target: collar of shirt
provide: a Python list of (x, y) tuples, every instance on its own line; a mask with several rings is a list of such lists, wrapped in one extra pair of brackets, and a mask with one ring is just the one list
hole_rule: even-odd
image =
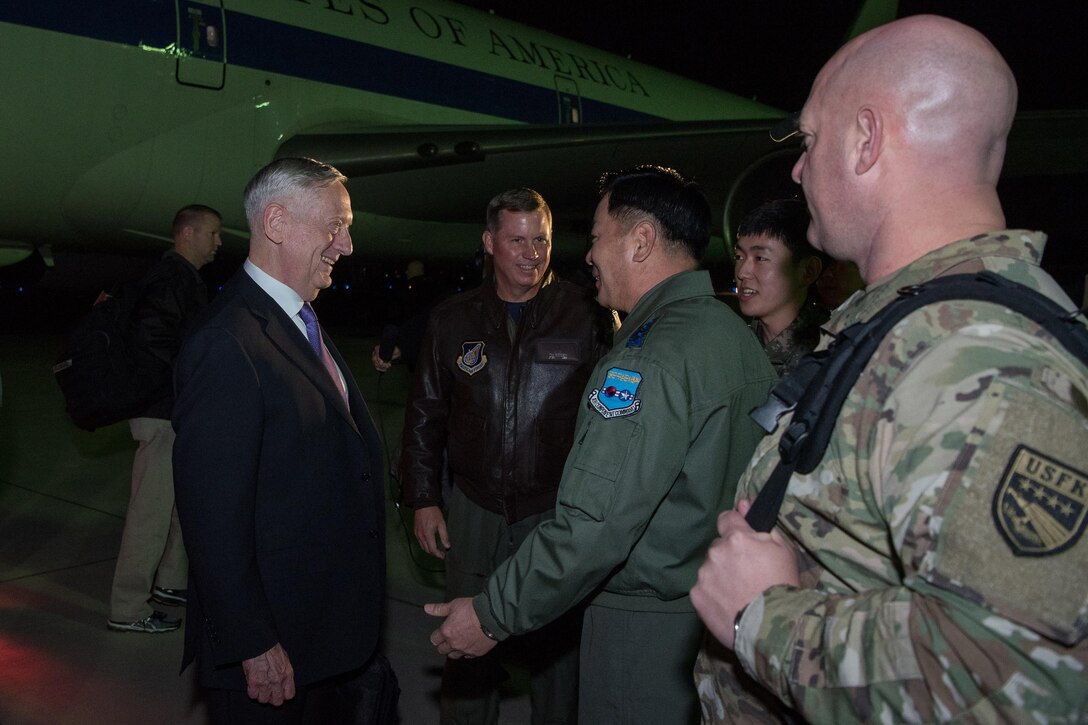
[(306, 333), (305, 325), (298, 314), (303, 305), (303, 300), (295, 291), (282, 282), (276, 279), (261, 269), (247, 257), (244, 264), (245, 271), (261, 289), (265, 291), (283, 310), (305, 337)]
[(1024, 230), (1000, 230), (950, 243), (928, 253), (859, 291), (837, 308), (823, 328), (833, 336), (855, 322), (870, 319), (898, 296), (899, 289), (948, 274), (973, 272), (989, 269), (1002, 273), (1009, 278), (1037, 289), (1038, 285), (1031, 282), (1031, 268), (1038, 269), (1046, 243), (1046, 234)]
[(702, 270), (690, 270), (672, 275), (645, 293), (638, 301), (623, 322), (620, 329), (615, 333), (613, 347), (620, 347), (647, 321), (654, 316), (657, 310), (678, 300), (701, 296), (713, 296), (714, 292), (709, 272)]

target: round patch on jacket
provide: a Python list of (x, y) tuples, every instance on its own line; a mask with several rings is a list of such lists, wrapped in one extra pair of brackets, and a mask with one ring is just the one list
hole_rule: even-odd
[(470, 376), (475, 374), (484, 368), (487, 363), (487, 356), (483, 353), (485, 345), (482, 341), (462, 342), (462, 354), (458, 356), (456, 361), (459, 368)]
[(1056, 554), (1069, 548), (1081, 538), (1088, 518), (1088, 475), (1024, 445), (1018, 445), (1010, 459), (993, 499), (993, 517), (998, 530), (1016, 556), (1044, 556)]
[(641, 408), (641, 400), (634, 398), (643, 378), (639, 372), (616, 368), (612, 368), (607, 371), (604, 382), (600, 388), (593, 390), (589, 397), (589, 404), (606, 419), (630, 415), (635, 413)]

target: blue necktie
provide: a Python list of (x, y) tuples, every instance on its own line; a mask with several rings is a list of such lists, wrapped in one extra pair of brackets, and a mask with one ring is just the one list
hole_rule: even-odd
[(319, 358), (323, 357), (322, 352), (323, 347), (320, 334), (320, 330), (316, 315), (309, 302), (305, 302), (299, 312), (299, 317), (303, 320), (306, 330), (306, 334), (312, 348)]
[(348, 397), (338, 370), (327, 348), (323, 343), (320, 329), (315, 312), (307, 301), (298, 312), (299, 316), (304, 322), (308, 340), (312, 348), (323, 364), (345, 402), (348, 403)]

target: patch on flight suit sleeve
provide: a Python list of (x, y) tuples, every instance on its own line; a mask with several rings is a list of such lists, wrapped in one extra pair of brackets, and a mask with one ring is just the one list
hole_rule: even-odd
[(651, 318), (642, 325), (631, 335), (626, 344), (627, 348), (642, 348), (644, 341), (647, 334), (656, 321), (656, 318)]
[(484, 352), (485, 343), (481, 341), (468, 341), (462, 343), (462, 354), (457, 357), (456, 363), (459, 368), (470, 376), (475, 374), (484, 368), (487, 363), (488, 359)]
[(993, 517), (998, 530), (1015, 555), (1036, 557), (1053, 555), (1066, 550), (1079, 540), (1088, 521), (1088, 475), (1024, 445), (1020, 445), (1013, 451), (993, 499)]
[(593, 390), (589, 397), (589, 404), (603, 417), (608, 419), (631, 415), (639, 411), (641, 407), (641, 400), (635, 397), (642, 380), (641, 373), (614, 367), (607, 371), (603, 384), (598, 388)]

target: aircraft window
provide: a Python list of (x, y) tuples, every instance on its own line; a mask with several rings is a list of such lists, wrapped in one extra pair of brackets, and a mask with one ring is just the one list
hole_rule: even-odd
[(578, 124), (582, 122), (581, 111), (581, 99), (577, 84), (574, 80), (564, 76), (557, 75), (555, 80), (559, 109), (559, 123), (564, 124)]

